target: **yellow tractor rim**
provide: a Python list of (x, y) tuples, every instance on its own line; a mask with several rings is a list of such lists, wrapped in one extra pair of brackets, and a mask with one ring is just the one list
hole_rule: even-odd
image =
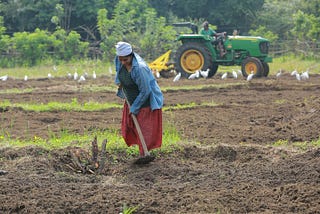
[(256, 74), (258, 70), (258, 69), (257, 65), (253, 62), (250, 62), (246, 64), (245, 67), (245, 71), (248, 75), (251, 74), (252, 70), (254, 75), (255, 74)]
[(200, 52), (196, 50), (188, 50), (184, 52), (180, 59), (180, 63), (183, 70), (189, 73), (193, 73), (198, 70), (199, 70), (203, 67), (204, 63), (204, 58), (201, 52)]

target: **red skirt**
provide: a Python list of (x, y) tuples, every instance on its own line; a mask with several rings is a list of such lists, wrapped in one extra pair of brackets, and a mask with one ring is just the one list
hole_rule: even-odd
[[(147, 146), (147, 149), (150, 150), (161, 147), (162, 141), (162, 109), (153, 110), (153, 112), (150, 107), (144, 107), (146, 108), (141, 108), (139, 112), (136, 116), (142, 132), (145, 141)], [(144, 155), (143, 149), (139, 137), (138, 133), (133, 121), (132, 117), (129, 113), (129, 106), (125, 103), (124, 105), (122, 119), (121, 129), (122, 135), (125, 141), (128, 146), (137, 145), (139, 146), (140, 155)]]

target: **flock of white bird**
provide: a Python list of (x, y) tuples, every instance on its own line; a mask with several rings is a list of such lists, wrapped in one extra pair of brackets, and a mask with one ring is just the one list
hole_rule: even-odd
[[(67, 74), (67, 79), (72, 79), (79, 82), (80, 83), (86, 81), (86, 79), (90, 78), (87, 72), (85, 72), (81, 75), (80, 76), (76, 70), (72, 75), (69, 71)], [(305, 71), (300, 73), (295, 69), (291, 72), (291, 76), (294, 76), (298, 81), (307, 80), (310, 78), (309, 75), (309, 68)], [(208, 77), (210, 69), (205, 70), (199, 70), (192, 74), (187, 78), (190, 80), (197, 79), (201, 77), (206, 79)], [(223, 73), (221, 77), (222, 80), (227, 79), (230, 74), (231, 73), (232, 77), (232, 78), (236, 79), (240, 76), (242, 76), (242, 72), (239, 68), (237, 71), (233, 69), (231, 72), (228, 72)], [(173, 82), (178, 82), (181, 78), (181, 73), (179, 73), (173, 78)], [(251, 81), (253, 78), (254, 74), (252, 71), (246, 78), (247, 81)], [(276, 73), (276, 78), (280, 78), (283, 74), (283, 70), (281, 68), (277, 74)], [(0, 80), (3, 81), (7, 81), (8, 77), (8, 75), (3, 75), (5, 76), (0, 76)], [(96, 80), (97, 76), (94, 70), (92, 74), (91, 78)], [(48, 79), (51, 79), (55, 77), (50, 73), (48, 73)], [(156, 71), (155, 76), (160, 79), (160, 73)], [(53, 66), (53, 71), (56, 72), (58, 70), (56, 66)], [(28, 81), (28, 77), (26, 74), (24, 77), (24, 81)], [(113, 71), (111, 67), (109, 67), (109, 72), (111, 75)]]
[[(97, 77), (96, 73), (94, 70), (91, 77), (88, 76), (90, 75), (86, 72), (85, 72), (81, 75), (78, 74), (77, 69), (73, 74), (69, 72), (67, 73), (67, 77), (68, 79), (72, 79), (79, 82), (80, 83), (85, 81), (89, 78), (96, 79)], [(0, 76), (0, 80), (3, 81), (7, 81), (9, 76), (7, 75), (3, 75), (5, 76)], [(52, 73), (48, 73), (47, 78), (49, 79), (53, 79), (54, 77)], [(58, 68), (54, 65), (53, 67), (53, 71), (56, 72), (57, 72)], [(24, 77), (24, 81), (28, 81), (29, 78), (26, 74)], [(112, 72), (113, 72), (111, 67), (109, 67), (109, 73), (112, 74)]]
[[(309, 69), (306, 70), (306, 71), (299, 73), (296, 68), (295, 70), (291, 72), (291, 76), (295, 76), (298, 81), (305, 80), (309, 79)], [(205, 71), (199, 70), (192, 74), (188, 77), (189, 80), (196, 79), (201, 78), (199, 77), (207, 78), (210, 70), (209, 68)], [(242, 76), (242, 72), (239, 68), (237, 71), (233, 69), (232, 70), (231, 74), (233, 79), (238, 79), (239, 76)], [(254, 73), (252, 70), (251, 73), (246, 77), (246, 81), (250, 81), (253, 79)], [(230, 77), (230, 72), (226, 72), (222, 74), (221, 79), (223, 80), (228, 78), (229, 75)], [(173, 78), (173, 82), (175, 82), (179, 81), (181, 77), (181, 73), (179, 73)], [(283, 73), (281, 68), (277, 74), (276, 73), (276, 78), (280, 78)]]

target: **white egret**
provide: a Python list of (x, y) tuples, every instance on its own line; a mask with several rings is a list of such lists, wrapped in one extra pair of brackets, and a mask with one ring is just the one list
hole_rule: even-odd
[(297, 74), (297, 72), (298, 74), (297, 69), (296, 69), (291, 72), (291, 76), (293, 76)]
[(81, 75), (78, 81), (79, 83), (85, 81), (86, 80), (84, 76), (82, 75)]
[(252, 80), (254, 75), (253, 71), (250, 71), (252, 72), (248, 75), (246, 80), (249, 81), (251, 81)]
[(28, 80), (28, 76), (26, 74), (24, 77), (24, 81), (27, 81)]
[(1, 76), (0, 79), (0, 80), (5, 81), (8, 79), (8, 75), (3, 75), (5, 76)]
[(301, 81), (301, 77), (299, 73), (296, 73), (295, 75), (297, 80), (300, 81)]
[(227, 72), (225, 73), (221, 76), (221, 79), (226, 79), (227, 77)]
[(276, 78), (279, 78), (282, 74), (282, 70), (281, 68), (277, 74), (276, 73)]
[(156, 70), (156, 78), (160, 78), (160, 74), (158, 70)]
[(51, 73), (48, 73), (48, 78), (50, 79), (54, 78), (53, 77)]
[(72, 78), (72, 74), (69, 72), (68, 71), (67, 76), (69, 79)]
[(74, 80), (77, 80), (78, 78), (78, 73), (75, 71), (73, 78), (74, 76)]
[(207, 78), (209, 74), (210, 69), (208, 67), (208, 69), (204, 71), (200, 70), (200, 73), (202, 77)]
[(237, 79), (238, 77), (238, 75), (236, 71), (234, 70), (232, 70), (232, 74), (234, 79)]
[(97, 77), (95, 71), (93, 71), (93, 76), (92, 74), (93, 79), (96, 79)]
[(304, 72), (300, 75), (302, 80), (305, 80), (309, 79), (309, 70), (308, 70)]
[(181, 77), (181, 73), (180, 72), (174, 77), (173, 82), (175, 82), (179, 81)]
[(199, 76), (200, 71), (199, 73), (198, 69), (195, 73), (192, 74), (187, 78), (191, 80), (192, 79), (198, 78)]

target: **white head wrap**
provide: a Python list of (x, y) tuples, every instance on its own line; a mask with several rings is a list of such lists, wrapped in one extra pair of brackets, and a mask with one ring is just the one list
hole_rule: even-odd
[(119, 56), (126, 56), (132, 53), (132, 47), (129, 43), (123, 42), (118, 42), (115, 47), (116, 47), (116, 54)]

